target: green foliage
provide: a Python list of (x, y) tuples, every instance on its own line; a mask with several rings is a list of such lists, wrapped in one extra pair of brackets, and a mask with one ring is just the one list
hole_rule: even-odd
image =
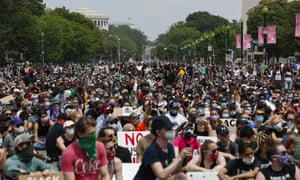
[(221, 26), (226, 25), (230, 22), (224, 18), (219, 16), (211, 15), (210, 13), (206, 12), (197, 12), (190, 14), (186, 19), (186, 26), (196, 28), (200, 33), (212, 31), (217, 27)]

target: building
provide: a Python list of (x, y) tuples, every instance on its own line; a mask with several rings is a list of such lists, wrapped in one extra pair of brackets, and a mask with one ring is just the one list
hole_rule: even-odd
[(109, 28), (109, 22), (108, 24), (109, 17), (96, 11), (91, 10), (87, 8), (81, 8), (76, 11), (77, 12), (83, 15), (87, 18), (91, 19), (96, 25), (100, 30), (108, 30)]

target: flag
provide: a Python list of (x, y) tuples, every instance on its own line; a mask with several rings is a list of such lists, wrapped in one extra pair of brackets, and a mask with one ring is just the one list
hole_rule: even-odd
[(236, 36), (236, 48), (241, 48), (241, 36), (242, 35), (238, 34)]
[(276, 26), (268, 26), (267, 42), (267, 44), (276, 44)]
[(300, 37), (300, 13), (297, 13), (295, 16), (295, 37)]
[(265, 28), (263, 26), (259, 26), (258, 29), (258, 44), (264, 44), (263, 30)]
[(252, 36), (249, 34), (245, 34), (244, 37), (243, 45), (244, 43), (243, 47), (245, 48), (249, 48), (247, 49), (251, 48), (251, 46)]

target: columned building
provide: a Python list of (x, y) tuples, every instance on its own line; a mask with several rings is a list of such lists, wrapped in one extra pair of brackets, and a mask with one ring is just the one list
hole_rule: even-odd
[(109, 22), (108, 24), (109, 17), (96, 11), (91, 10), (87, 8), (81, 8), (76, 11), (77, 12), (92, 20), (100, 30), (108, 30), (109, 28)]

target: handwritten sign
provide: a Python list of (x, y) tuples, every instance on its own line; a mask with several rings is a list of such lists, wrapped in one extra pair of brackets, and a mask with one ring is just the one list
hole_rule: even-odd
[(229, 119), (223, 118), (219, 119), (222, 120), (222, 121), (228, 128), (230, 136), (231, 135), (236, 133), (236, 127), (237, 119), (233, 118), (227, 118)]
[(139, 140), (146, 135), (150, 133), (149, 131), (121, 131), (117, 133), (118, 143), (120, 146), (128, 148), (131, 154), (132, 160), (132, 162), (136, 162), (136, 146)]
[(62, 172), (58, 172), (56, 173), (52, 173), (48, 176), (44, 177), (46, 176), (40, 175), (23, 175), (19, 176), (19, 178), (17, 179), (22, 180), (64, 180), (64, 177)]
[(219, 180), (218, 175), (217, 177), (217, 172), (188, 172), (187, 174), (188, 180), (209, 180), (207, 179), (212, 180)]
[(213, 136), (197, 136), (197, 141), (198, 139), (201, 145), (205, 142), (204, 141), (208, 139), (214, 141), (212, 142), (217, 142), (217, 137)]

